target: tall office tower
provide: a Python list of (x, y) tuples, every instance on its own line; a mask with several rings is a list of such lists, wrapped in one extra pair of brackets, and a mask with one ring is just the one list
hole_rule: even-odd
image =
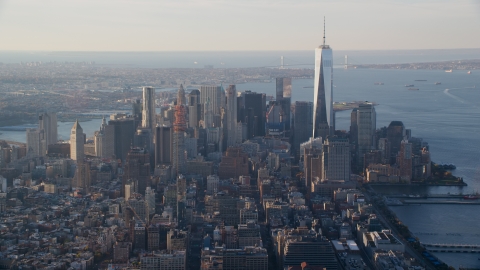
[(358, 108), (354, 108), (351, 113), (350, 133), (350, 141), (354, 146), (358, 145), (358, 119), (357, 121), (358, 113)]
[(304, 165), (305, 185), (307, 189), (307, 198), (310, 199), (311, 188), (313, 180), (317, 177), (322, 178), (322, 149), (314, 146), (304, 148)]
[(173, 159), (173, 131), (172, 127), (166, 126), (157, 126), (155, 130), (156, 130), (155, 137), (155, 166), (162, 165), (166, 165), (164, 166), (172, 165)]
[(143, 101), (142, 122), (142, 127), (154, 130), (153, 129), (156, 125), (155, 101), (155, 89), (152, 87), (143, 87)]
[(137, 128), (135, 135), (134, 133), (134, 138), (133, 147), (146, 149), (145, 150), (149, 153), (150, 157), (150, 164), (151, 168), (153, 168), (155, 163), (154, 144), (154, 133), (155, 129), (152, 131), (151, 129)]
[(214, 115), (220, 115), (220, 108), (223, 107), (224, 103), (225, 103), (222, 99), (222, 86), (201, 86), (200, 91), (200, 101), (201, 105), (206, 103), (209, 98), (211, 103), (213, 114)]
[(240, 107), (239, 111), (240, 117), (240, 121), (247, 124), (247, 139), (250, 139), (256, 136), (265, 136), (266, 109), (266, 95), (249, 91), (241, 92), (240, 101)]
[(114, 115), (111, 115), (108, 123), (108, 127), (109, 131), (107, 134), (107, 142), (109, 139), (108, 133), (113, 134), (113, 141), (114, 143), (113, 148), (113, 152), (117, 159), (122, 159), (120, 160), (125, 161), (128, 153), (134, 141), (135, 126), (134, 125), (135, 122), (133, 117), (128, 117), (122, 114), (118, 114)]
[(84, 156), (84, 150), (85, 136), (81, 127), (77, 119), (71, 130), (70, 141), (70, 158), (79, 162), (83, 162)]
[(395, 158), (400, 150), (401, 143), (404, 138), (406, 134), (405, 128), (402, 122), (400, 121), (392, 121), (389, 125), (387, 129), (387, 139), (389, 143), (390, 141), (390, 146), (391, 162), (393, 163), (395, 160)]
[(290, 130), (291, 118), (291, 108), (290, 110), (291, 102), (291, 87), (292, 89), (291, 82), (292, 82), (291, 78), (276, 78), (276, 100), (282, 107), (284, 114), (285, 130)]
[(143, 108), (142, 105), (141, 100), (137, 99), (132, 103), (132, 116), (134, 117), (135, 121), (135, 127), (137, 128), (142, 122), (142, 112)]
[(381, 153), (382, 164), (386, 164), (390, 162), (390, 156), (391, 158), (390, 150), (391, 148), (390, 143), (387, 138), (380, 138), (378, 142), (378, 149)]
[(210, 98), (207, 98), (206, 102), (204, 104), (204, 115), (203, 119), (204, 123), (203, 126), (205, 129), (210, 128), (214, 126), (214, 123), (213, 119), (214, 117), (212, 105)]
[(89, 193), (89, 188), (91, 185), (91, 166), (89, 162), (83, 162), (83, 160), (77, 164), (75, 175), (73, 181), (73, 186), (77, 188), (81, 188), (83, 190), (83, 194), (85, 195)]
[(412, 144), (410, 143), (406, 140), (402, 140), (400, 145), (400, 149), (397, 156), (397, 161), (396, 161), (399, 167), (400, 171), (400, 178), (402, 182), (407, 182), (408, 184), (412, 180), (413, 170), (412, 168), (413, 164), (413, 153)]
[[(173, 145), (173, 172), (175, 175), (182, 174), (186, 173), (186, 158), (184, 140), (185, 140), (186, 122), (186, 113), (185, 104), (179, 102), (175, 107), (175, 115)], [(178, 93), (184, 92), (182, 84), (180, 86)]]
[(308, 141), (312, 133), (313, 125), (313, 103), (304, 101), (295, 101), (294, 126), (294, 135), (293, 144), (297, 157), (301, 156), (300, 155), (300, 144), (304, 143), (304, 142)]
[(186, 205), (187, 207), (186, 200), (186, 179), (183, 175), (179, 175), (177, 179), (177, 205), (176, 218), (178, 223), (177, 224), (178, 228), (185, 228), (186, 224), (186, 214), (187, 210)]
[(146, 187), (145, 194), (145, 201), (147, 202), (149, 210), (150, 215), (151, 214), (155, 213), (156, 202), (155, 189), (153, 189), (150, 187)]
[(268, 136), (277, 136), (284, 135), (284, 131), (286, 130), (285, 115), (285, 113), (281, 105), (278, 101), (270, 101), (269, 104), (266, 115), (266, 132)]
[(150, 157), (148, 151), (142, 148), (132, 148), (127, 155), (124, 171), (124, 174), (122, 179), (123, 187), (127, 182), (128, 180), (137, 181), (137, 192), (145, 196), (145, 191), (147, 187), (151, 185), (150, 180)]
[(229, 85), (225, 93), (227, 101), (226, 109), (227, 111), (226, 123), (227, 127), (227, 147), (235, 146), (236, 142), (237, 120), (237, 94), (235, 85)]
[(57, 117), (56, 113), (50, 113), (46, 112), (39, 115), (39, 130), (44, 130), (45, 136), (45, 138), (47, 146), (53, 144), (57, 143), (58, 132), (57, 131)]
[(187, 155), (187, 156), (189, 159), (193, 159), (197, 157), (198, 153), (198, 148), (197, 141), (199, 141), (195, 138), (185, 138), (185, 148)]
[(188, 104), (188, 126), (191, 128), (195, 128), (199, 126), (199, 122), (203, 117), (202, 118), (202, 113), (200, 101), (200, 91), (197, 89), (193, 89), (188, 95), (187, 106)]
[(27, 152), (31, 150), (34, 155), (40, 156), (44, 156), (45, 155), (47, 151), (47, 147), (44, 130), (36, 129), (27, 129), (26, 132)]
[(195, 105), (196, 104), (200, 104), (200, 91), (197, 89), (193, 89), (188, 95), (188, 99), (186, 104), (189, 106)]
[(138, 128), (135, 133), (134, 136), (133, 146), (146, 149), (149, 153), (153, 153), (153, 148), (154, 150), (153, 143), (153, 139), (152, 130), (150, 129)]
[(105, 118), (103, 118), (102, 123), (99, 130), (94, 132), (94, 137), (95, 153), (97, 157), (103, 157), (104, 147), (105, 138), (104, 129)]
[(333, 97), (333, 59), (332, 50), (329, 46), (325, 44), (325, 31), (324, 29), (323, 43), (324, 44), (315, 49), (315, 70), (314, 93), (314, 110), (313, 121), (314, 123), (313, 138), (320, 136), (325, 139), (329, 135), (333, 135), (334, 131)]
[(358, 147), (357, 164), (363, 165), (364, 155), (371, 150), (376, 150), (376, 141), (375, 137), (376, 125), (376, 114), (375, 109), (373, 104), (366, 102), (367, 103), (360, 104), (357, 113), (357, 119), (358, 141)]
[(223, 107), (221, 108), (220, 123), (219, 136), (220, 136), (218, 145), (218, 149), (220, 152), (224, 152), (226, 149), (227, 142), (228, 138), (228, 134), (227, 111), (225, 107)]
[(177, 101), (176, 99), (177, 105), (187, 105), (187, 103), (185, 95), (185, 91), (182, 84), (181, 83), (179, 90), (178, 88), (177, 97)]
[(276, 100), (278, 101), (284, 98), (291, 98), (291, 90), (292, 86), (291, 85), (292, 80), (291, 78), (279, 77), (281, 78), (276, 78)]
[(348, 139), (335, 136), (329, 136), (325, 141), (323, 146), (322, 167), (322, 179), (329, 180), (341, 180), (350, 181), (350, 147)]

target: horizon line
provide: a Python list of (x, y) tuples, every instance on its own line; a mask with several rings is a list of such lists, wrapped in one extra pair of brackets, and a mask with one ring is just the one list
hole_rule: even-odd
[[(70, 52), (87, 53), (150, 53), (173, 52), (289, 52), (312, 51), (316, 48), (312, 48), (311, 50), (303, 49), (267, 50), (260, 50), (262, 49), (254, 50), (160, 50), (156, 51), (150, 50), (141, 51), (125, 50), (113, 50), (109, 51), (105, 50), (11, 50), (5, 49), (7, 50), (0, 49), (0, 52), (33, 52), (56, 53)], [(335, 51), (359, 51), (363, 52), (382, 51), (431, 51), (454, 50), (480, 50), (480, 47), (476, 48), (456, 48), (416, 49), (339, 49)]]

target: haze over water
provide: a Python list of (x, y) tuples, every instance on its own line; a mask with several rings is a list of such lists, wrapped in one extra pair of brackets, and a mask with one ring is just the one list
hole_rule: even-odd
[[(82, 52), (14, 51), (0, 51), (0, 62), (7, 63), (34, 62), (94, 62), (99, 65), (145, 68), (202, 68), (206, 65), (212, 65), (218, 68), (238, 68), (253, 67), (276, 66), (280, 65), (280, 56), (284, 56), (284, 65), (290, 65), (294, 68), (301, 67), (313, 68), (314, 58), (314, 47), (312, 50), (304, 51), (196, 51), (150, 52)], [(480, 59), (480, 49), (456, 49), (434, 50), (395, 50), (357, 51), (353, 50), (347, 51), (337, 51), (333, 45), (334, 64), (342, 67), (344, 63), (344, 56), (348, 54), (348, 62), (353, 65), (364, 64), (383, 64), (442, 61), (470, 59)]]

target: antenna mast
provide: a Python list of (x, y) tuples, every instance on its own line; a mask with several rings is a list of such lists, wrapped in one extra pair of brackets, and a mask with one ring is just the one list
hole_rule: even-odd
[(324, 31), (323, 35), (324, 33), (323, 38), (323, 44), (325, 47), (325, 42), (326, 44), (325, 39), (325, 15), (324, 18)]

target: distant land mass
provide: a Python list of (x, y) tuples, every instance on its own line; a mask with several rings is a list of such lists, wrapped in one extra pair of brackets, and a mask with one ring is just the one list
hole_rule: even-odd
[(467, 60), (444, 61), (436, 62), (429, 62), (411, 63), (389, 64), (365, 64), (348, 66), (348, 68), (360, 68), (383, 69), (409, 69), (442, 70), (476, 70), (480, 69), (480, 59), (471, 59)]

